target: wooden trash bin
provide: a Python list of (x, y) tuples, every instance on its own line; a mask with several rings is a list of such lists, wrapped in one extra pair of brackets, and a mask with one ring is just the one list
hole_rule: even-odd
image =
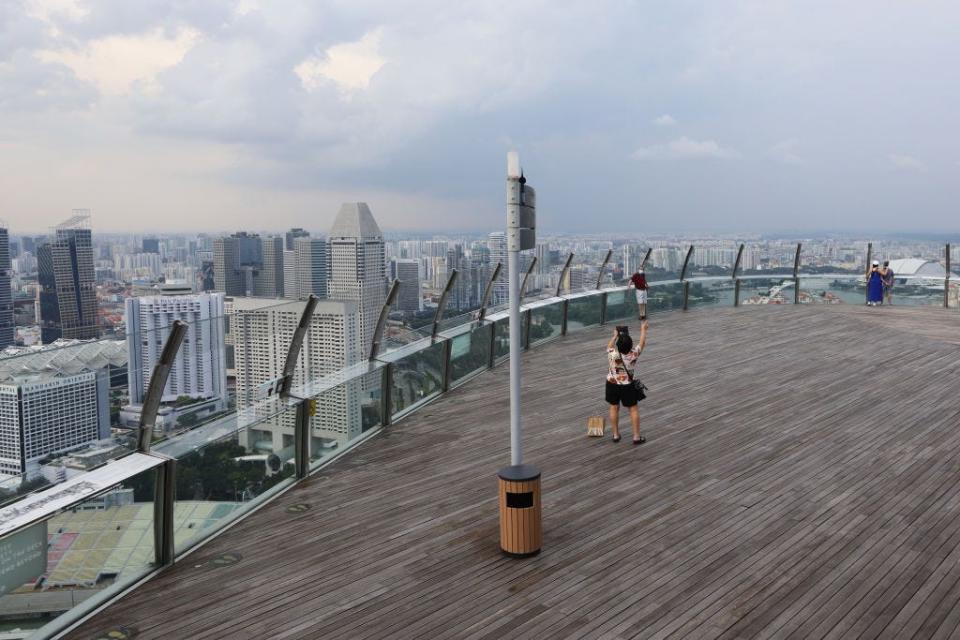
[(525, 557), (540, 553), (542, 541), (541, 514), (541, 475), (538, 469), (529, 465), (516, 465), (503, 468), (498, 472), (499, 490), (500, 540), (501, 549), (506, 555), (514, 557)]

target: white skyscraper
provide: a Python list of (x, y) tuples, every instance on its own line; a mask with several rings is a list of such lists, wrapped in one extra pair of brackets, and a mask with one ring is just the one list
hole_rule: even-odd
[[(281, 376), (289, 345), (304, 308), (304, 302), (283, 303), (277, 299), (238, 298), (233, 301), (232, 333), (235, 341), (235, 360), (237, 404), (240, 409), (255, 409), (261, 400), (258, 386)], [(293, 383), (295, 387), (356, 363), (361, 358), (357, 304), (351, 301), (323, 301), (318, 302), (302, 347)], [(320, 398), (317, 415), (312, 420), (313, 436), (326, 442), (342, 443), (359, 435), (362, 430), (361, 415), (362, 391), (358, 380), (325, 392)], [(294, 412), (288, 412), (246, 431), (246, 446), (253, 447), (257, 441), (270, 442), (274, 453), (287, 449), (292, 441), (294, 426)]]
[(221, 292), (176, 296), (148, 296), (126, 299), (125, 318), (127, 330), (128, 374), (130, 403), (135, 406), (143, 403), (153, 370), (158, 361), (173, 321), (180, 320), (187, 324), (187, 331), (171, 371), (162, 397), (162, 401), (174, 401), (181, 396), (202, 399), (219, 399), (219, 409), (225, 408), (227, 396), (225, 353), (224, 296)]
[(378, 317), (386, 298), (385, 251), (383, 236), (367, 204), (358, 202), (343, 204), (329, 233), (328, 243), (330, 260), (330, 271), (328, 287), (329, 299), (357, 301), (359, 314), (360, 343), (364, 351), (369, 349)]
[(507, 246), (505, 232), (491, 232), (488, 237), (488, 247), (490, 255), (490, 263), (492, 270), (498, 262), (502, 264), (500, 275), (495, 282), (490, 303), (493, 305), (506, 303), (509, 298), (509, 285), (507, 263)]

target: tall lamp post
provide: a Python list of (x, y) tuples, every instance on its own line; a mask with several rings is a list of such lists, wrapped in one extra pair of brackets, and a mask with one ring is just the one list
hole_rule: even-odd
[(535, 466), (523, 464), (521, 409), (521, 336), (519, 251), (535, 248), (535, 191), (527, 182), (521, 170), (517, 152), (509, 152), (507, 159), (507, 230), (510, 360), (510, 423), (511, 465), (499, 470), (500, 534), (501, 551), (510, 556), (525, 557), (538, 554), (542, 548), (540, 472)]

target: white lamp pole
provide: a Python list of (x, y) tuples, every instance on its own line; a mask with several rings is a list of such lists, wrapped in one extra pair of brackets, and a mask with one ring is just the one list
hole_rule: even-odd
[(518, 154), (512, 151), (508, 153), (507, 198), (507, 239), (509, 298), (510, 418), (511, 452), (511, 465), (521, 465), (523, 457), (522, 446), (522, 430), (520, 405), (521, 383), (521, 340), (519, 286), (520, 217), (522, 177)]

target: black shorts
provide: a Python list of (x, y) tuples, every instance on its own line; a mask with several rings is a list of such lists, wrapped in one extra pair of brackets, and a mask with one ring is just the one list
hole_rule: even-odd
[(636, 387), (632, 384), (622, 385), (613, 383), (606, 381), (605, 399), (608, 404), (615, 405), (621, 404), (625, 407), (631, 407), (637, 405), (638, 401), (638, 395)]

